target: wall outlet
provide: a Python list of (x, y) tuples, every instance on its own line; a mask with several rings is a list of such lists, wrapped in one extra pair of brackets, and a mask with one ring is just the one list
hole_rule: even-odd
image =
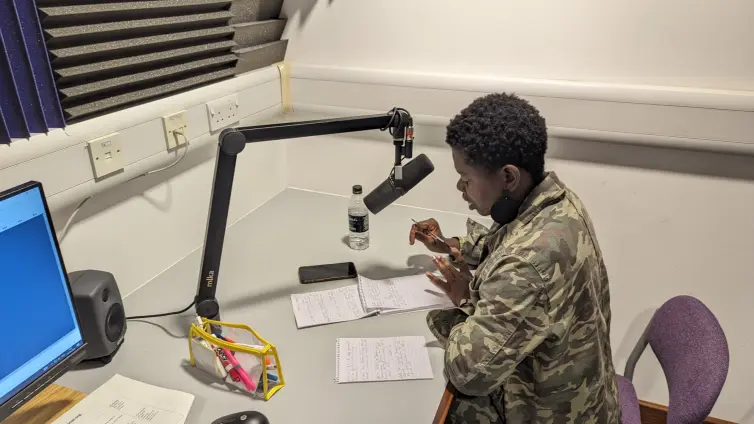
[(121, 144), (121, 138), (119, 133), (114, 133), (107, 136), (96, 139), (88, 142), (88, 149), (95, 178), (100, 178), (123, 169), (125, 165), (125, 160), (123, 150)]
[(216, 131), (235, 123), (239, 122), (239, 102), (237, 93), (211, 102), (207, 103), (207, 111), (209, 119), (211, 131)]
[(169, 151), (185, 144), (188, 140), (187, 135), (188, 124), (186, 116), (186, 111), (182, 111), (180, 112), (166, 116), (162, 118), (166, 140), (167, 148)]

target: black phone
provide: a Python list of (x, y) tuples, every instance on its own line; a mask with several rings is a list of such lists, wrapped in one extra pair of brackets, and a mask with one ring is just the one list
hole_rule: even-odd
[(328, 264), (309, 266), (303, 266), (299, 268), (299, 278), (301, 283), (305, 284), (346, 279), (356, 278), (358, 274), (353, 262), (346, 262), (342, 263)]

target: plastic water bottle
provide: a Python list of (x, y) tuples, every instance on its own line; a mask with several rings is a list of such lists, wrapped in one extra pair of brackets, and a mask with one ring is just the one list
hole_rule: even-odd
[(364, 203), (362, 193), (362, 187), (359, 185), (354, 185), (352, 191), (352, 196), (349, 202), (348, 212), (349, 218), (349, 246), (355, 250), (363, 250), (369, 248), (369, 212)]

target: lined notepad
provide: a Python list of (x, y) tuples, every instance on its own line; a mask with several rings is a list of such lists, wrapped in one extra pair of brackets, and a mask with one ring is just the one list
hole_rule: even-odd
[(411, 336), (409, 337), (372, 338), (341, 338), (336, 340), (336, 383), (371, 382), (404, 380), (433, 379), (433, 374), (424, 336)]
[(291, 295), (291, 300), (297, 327), (302, 328), (354, 320), (377, 314), (392, 314), (452, 306), (450, 299), (429, 281), (425, 275), (410, 276), (380, 280), (373, 280), (360, 276), (356, 285), (351, 285), (336, 289)]
[(451, 300), (423, 274), (417, 275), (379, 280), (372, 280), (359, 275), (358, 281), (359, 297), (365, 311), (370, 312), (377, 311), (381, 314), (398, 313), (453, 306)]
[(295, 320), (298, 328), (305, 328), (320, 325), (359, 319), (371, 315), (364, 308), (359, 298), (359, 292), (356, 284), (336, 289), (300, 294), (292, 294), (291, 298)]

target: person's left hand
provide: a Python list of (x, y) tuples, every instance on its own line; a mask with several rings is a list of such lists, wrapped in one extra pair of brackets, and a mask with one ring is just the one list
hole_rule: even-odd
[[(470, 298), (470, 290), (469, 285), (473, 276), (468, 266), (462, 259), (458, 270), (443, 257), (433, 257), (433, 262), (444, 277), (444, 280), (428, 272), (425, 274), (438, 288), (442, 289), (455, 305), (458, 306), (462, 300)], [(455, 258), (463, 258), (459, 250), (452, 247), (450, 254)]]

